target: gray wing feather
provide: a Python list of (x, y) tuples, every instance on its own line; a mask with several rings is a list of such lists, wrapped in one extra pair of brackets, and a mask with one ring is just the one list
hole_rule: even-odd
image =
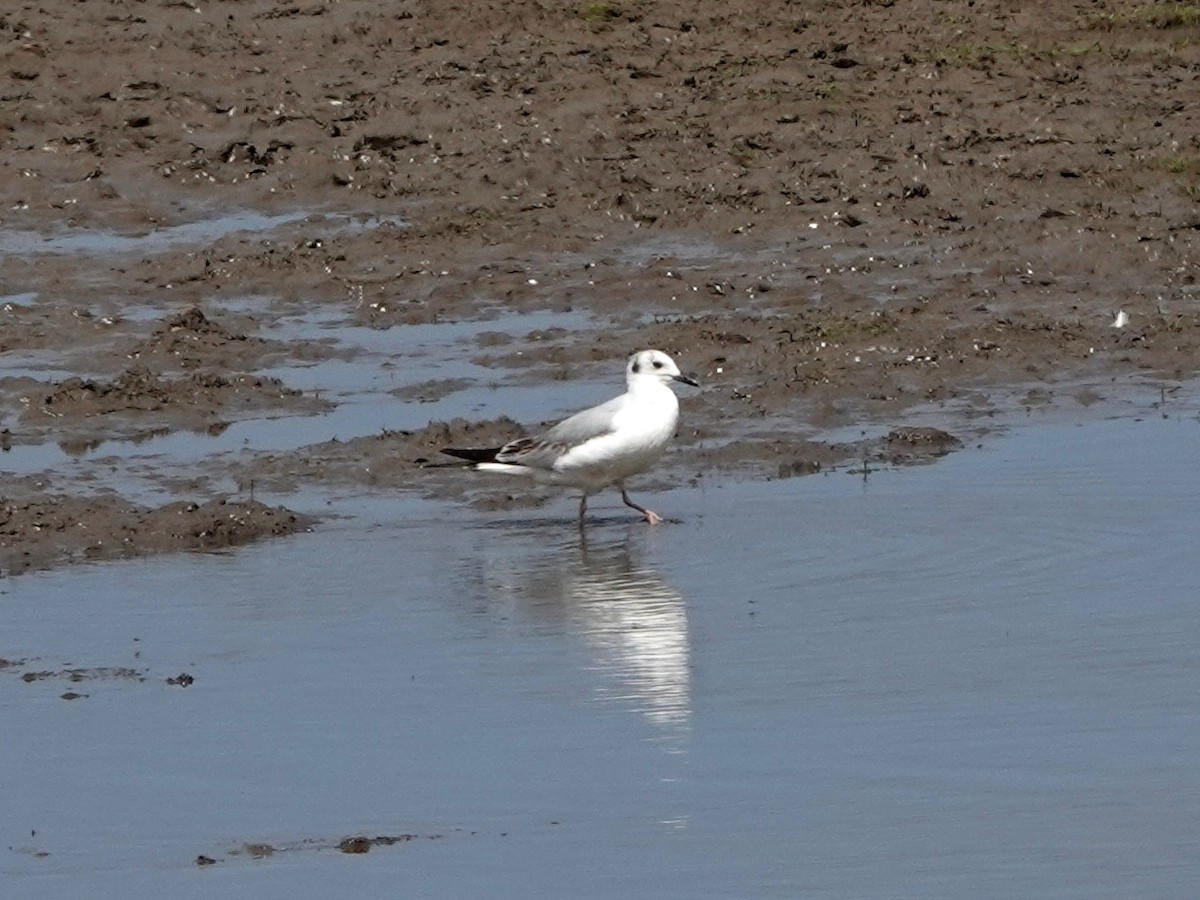
[(551, 470), (558, 459), (570, 449), (568, 445), (539, 438), (524, 437), (516, 439), (503, 446), (497, 453), (495, 458), (496, 462), (525, 466), (530, 468)]
[(546, 441), (576, 446), (592, 439), (613, 432), (616, 415), (623, 409), (626, 399), (624, 395), (599, 405), (582, 411), (571, 416), (546, 431), (539, 439)]

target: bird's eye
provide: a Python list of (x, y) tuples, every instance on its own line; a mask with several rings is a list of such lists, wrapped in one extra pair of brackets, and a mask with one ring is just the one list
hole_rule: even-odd
[(654, 360), (652, 363), (654, 369), (661, 369), (664, 363), (660, 360)]

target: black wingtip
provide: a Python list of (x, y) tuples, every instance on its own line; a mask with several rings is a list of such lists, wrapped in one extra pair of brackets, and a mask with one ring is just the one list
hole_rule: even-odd
[(483, 449), (473, 448), (442, 448), (440, 452), (447, 455), (473, 462), (494, 462), (501, 447)]

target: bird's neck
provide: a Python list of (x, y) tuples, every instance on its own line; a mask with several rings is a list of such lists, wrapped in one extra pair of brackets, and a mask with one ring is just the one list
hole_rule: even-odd
[(652, 378), (639, 378), (635, 377), (627, 380), (627, 389), (628, 393), (636, 395), (650, 395), (663, 392), (672, 393), (669, 387), (658, 379)]

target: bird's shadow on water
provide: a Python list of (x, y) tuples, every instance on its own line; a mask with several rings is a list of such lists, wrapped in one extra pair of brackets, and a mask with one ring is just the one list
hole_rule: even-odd
[(686, 603), (681, 593), (665, 580), (648, 560), (654, 547), (650, 534), (658, 527), (626, 515), (589, 518), (588, 526), (580, 530), (576, 518), (520, 518), (488, 523), (480, 537), (478, 563), (479, 588), (492, 615), (506, 622), (522, 622), (540, 632), (582, 639), (585, 669), (596, 674), (595, 700), (634, 707), (665, 736), (687, 731), (690, 714), (690, 639)]

